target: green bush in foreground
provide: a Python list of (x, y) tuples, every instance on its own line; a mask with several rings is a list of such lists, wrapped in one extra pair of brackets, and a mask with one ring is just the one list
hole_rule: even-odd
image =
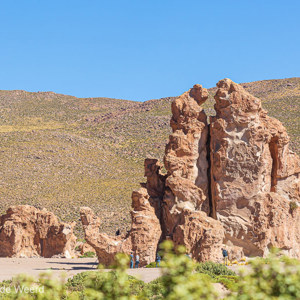
[(267, 260), (257, 259), (252, 261), (244, 274), (239, 277), (223, 266), (209, 262), (198, 264), (186, 256), (184, 247), (179, 247), (175, 250), (171, 242), (165, 242), (162, 246), (164, 260), (162, 262), (162, 276), (147, 284), (125, 273), (128, 266), (128, 255), (118, 254), (112, 271), (96, 270), (77, 274), (66, 283), (52, 279), (50, 274), (42, 274), (38, 281), (20, 275), (13, 280), (0, 283), (0, 299), (8, 300), (12, 299), (23, 300), (35, 299), (40, 300), (80, 300), (100, 299), (115, 300), (130, 300), (165, 299), (169, 300), (178, 299), (186, 300), (201, 299), (218, 299), (211, 282), (219, 282), (232, 291), (225, 299), (230, 300), (279, 300), (300, 299), (300, 262), (295, 260), (284, 257), (278, 258), (272, 254)]
[(277, 258), (275, 252), (269, 256), (266, 264), (262, 259), (255, 259), (250, 262), (251, 269), (243, 273), (237, 285), (237, 293), (232, 292), (228, 299), (231, 300), (273, 300), (277, 299), (279, 300), (300, 299), (300, 261), (286, 257)]
[(194, 261), (185, 255), (185, 247), (181, 246), (177, 248), (175, 253), (172, 242), (166, 240), (162, 245), (162, 249), (164, 253), (162, 264), (162, 275), (161, 279), (163, 288), (162, 293), (163, 299), (212, 299), (217, 299), (217, 295), (210, 281), (201, 274), (194, 272), (196, 265)]

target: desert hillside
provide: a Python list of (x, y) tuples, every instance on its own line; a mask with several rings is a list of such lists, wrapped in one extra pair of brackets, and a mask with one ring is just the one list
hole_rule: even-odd
[[(143, 179), (143, 162), (146, 157), (156, 157), (162, 159), (166, 141), (170, 132), (169, 120), (171, 115), (170, 104), (174, 97), (165, 98), (141, 102), (104, 98), (79, 98), (47, 92), (32, 93), (23, 91), (0, 91), (0, 214), (4, 212), (11, 204), (29, 204), (50, 209), (63, 220), (79, 220), (79, 206), (89, 206), (102, 216), (103, 230), (112, 233), (118, 228), (124, 229), (129, 226), (130, 217), (131, 193)], [(291, 140), (291, 149), (300, 154), (299, 147), (300, 140), (299, 129), (300, 78), (260, 81), (241, 84), (244, 88), (262, 100), (263, 106), (272, 116), (282, 121), (289, 133)], [(213, 105), (215, 88), (211, 88), (209, 100), (204, 104), (208, 116), (214, 114)], [(80, 232), (80, 221), (77, 228)]]

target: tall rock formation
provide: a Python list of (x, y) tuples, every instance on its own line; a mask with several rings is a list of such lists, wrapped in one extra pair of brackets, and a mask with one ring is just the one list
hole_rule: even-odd
[(28, 205), (20, 205), (10, 207), (5, 215), (0, 216), (0, 257), (32, 257), (34, 256), (51, 257), (55, 255), (59, 255), (70, 258), (74, 255), (76, 238), (72, 231), (76, 223), (66, 223), (60, 222), (54, 214), (44, 209), (40, 210)]
[(146, 159), (144, 163), (146, 183), (141, 184), (142, 188), (132, 193), (132, 229), (125, 237), (109, 237), (99, 232), (99, 220), (94, 218), (93, 213), (86, 209), (82, 209), (82, 220), (85, 230), (87, 242), (96, 249), (100, 262), (111, 263), (116, 252), (129, 253), (133, 251), (141, 256), (142, 266), (154, 260), (159, 242), (165, 239), (171, 239), (175, 245), (183, 244), (196, 260), (213, 260), (217, 261), (221, 259), (221, 247), (226, 243), (231, 257), (240, 257), (244, 254), (265, 256), (272, 246), (285, 250), (289, 255), (300, 258), (300, 161), (298, 156), (288, 149), (289, 139), (285, 129), (279, 121), (267, 116), (267, 112), (262, 109), (260, 100), (246, 92), (242, 87), (228, 79), (224, 79), (217, 84), (218, 88), (215, 97), (216, 116), (210, 118), (210, 126), (202, 106), (208, 97), (208, 92), (200, 85), (196, 85), (176, 99), (172, 104), (171, 134), (165, 150), (164, 164), (168, 174), (162, 174), (160, 163), (155, 159)]
[(177, 244), (184, 244), (194, 257), (200, 260), (216, 259), (220, 258), (220, 250), (224, 236), (223, 229), (220, 223), (212, 218), (208, 217), (212, 211), (210, 199), (210, 183), (208, 175), (209, 167), (207, 155), (208, 139), (208, 130), (207, 117), (201, 105), (208, 99), (208, 92), (200, 85), (195, 85), (193, 88), (183, 94), (172, 103), (172, 114), (171, 125), (173, 133), (170, 135), (169, 142), (166, 147), (164, 161), (167, 174), (165, 195), (163, 201), (163, 226), (165, 234)]
[(300, 257), (300, 231), (299, 208), (292, 215), (290, 208), (293, 202), (299, 204), (300, 194), (300, 161), (298, 156), (289, 150), (289, 138), (285, 129), (279, 121), (267, 116), (267, 112), (262, 109), (260, 100), (246, 92), (241, 86), (228, 79), (223, 79), (217, 85), (218, 89), (215, 98), (215, 103), (216, 116), (211, 118), (210, 132), (211, 140), (210, 146), (211, 152), (211, 181), (212, 199), (217, 217), (222, 223), (226, 232), (226, 241), (231, 241), (234, 245), (243, 247), (246, 255), (263, 255), (267, 253), (269, 248), (273, 246), (285, 249), (291, 256)]

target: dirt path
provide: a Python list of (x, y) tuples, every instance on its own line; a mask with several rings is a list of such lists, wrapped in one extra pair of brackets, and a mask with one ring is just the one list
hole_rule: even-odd
[[(49, 271), (53, 273), (53, 278), (69, 278), (78, 273), (95, 270), (98, 264), (95, 258), (68, 259), (56, 258), (58, 259), (50, 258), (0, 258), (0, 282), (4, 280), (8, 280), (19, 274), (25, 274), (37, 278), (39, 274)], [(140, 268), (138, 269), (128, 269), (127, 273), (147, 283), (161, 276), (161, 269), (157, 268)], [(219, 295), (221, 300), (225, 294), (226, 296), (226, 289), (221, 284), (215, 283), (214, 286)]]
[[(50, 259), (44, 258), (0, 258), (0, 281), (6, 280), (10, 279), (18, 274), (25, 274), (31, 276), (36, 277), (40, 274), (48, 271), (52, 272), (54, 278), (61, 278), (65, 274), (67, 278), (71, 277), (80, 272), (95, 270), (98, 264), (95, 258), (66, 259), (58, 258), (57, 259), (51, 258)], [(140, 268), (138, 269), (128, 269), (128, 274), (137, 277), (145, 282), (149, 282), (157, 278), (161, 275), (161, 270), (157, 268), (150, 269)]]

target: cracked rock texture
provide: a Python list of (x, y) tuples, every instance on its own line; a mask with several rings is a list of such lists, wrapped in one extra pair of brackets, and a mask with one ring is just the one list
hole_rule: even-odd
[(155, 159), (149, 158), (144, 161), (146, 183), (141, 184), (142, 188), (132, 193), (132, 229), (125, 237), (111, 237), (99, 232), (99, 220), (89, 208), (81, 208), (81, 216), (87, 242), (95, 248), (100, 262), (107, 264), (113, 262), (113, 256), (118, 252), (130, 253), (132, 251), (140, 255), (142, 266), (154, 261), (159, 242), (168, 239), (173, 241), (175, 245), (183, 244), (196, 260), (202, 261), (207, 260), (221, 261), (221, 247), (226, 245), (232, 257), (239, 258), (245, 254), (251, 256), (265, 256), (271, 247), (281, 248), (290, 256), (300, 258), (300, 161), (298, 156), (289, 149), (289, 138), (285, 129), (279, 121), (268, 116), (266, 111), (262, 109), (260, 100), (247, 92), (239, 85), (226, 78), (218, 83), (215, 98), (215, 106), (216, 116), (210, 118), (209, 125), (205, 112), (201, 106), (209, 96), (207, 90), (200, 85), (196, 85), (172, 102), (172, 118), (170, 124), (173, 130), (165, 150), (164, 164), (167, 174), (161, 173), (162, 165)]
[(235, 245), (243, 247), (245, 255), (265, 255), (272, 246), (281, 248), (287, 251), (291, 256), (300, 257), (300, 232), (299, 207), (291, 213), (290, 206), (292, 202), (299, 205), (300, 193), (300, 161), (298, 156), (289, 149), (289, 138), (286, 131), (281, 122), (268, 116), (266, 111), (262, 109), (260, 100), (249, 94), (239, 85), (228, 79), (223, 79), (217, 85), (218, 89), (215, 98), (215, 103), (216, 116), (211, 118), (210, 132), (211, 182), (212, 198), (215, 208), (217, 219), (221, 221), (226, 233), (225, 242), (230, 241)]

